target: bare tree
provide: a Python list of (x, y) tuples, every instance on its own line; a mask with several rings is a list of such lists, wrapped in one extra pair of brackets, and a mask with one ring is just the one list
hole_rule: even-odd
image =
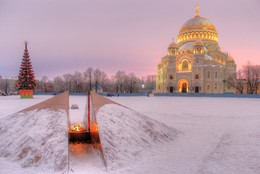
[(72, 83), (73, 75), (72, 75), (68, 73), (69, 74), (64, 74), (63, 76), (65, 84), (65, 90), (73, 91), (72, 90)]
[(64, 92), (65, 90), (65, 83), (62, 77), (58, 76), (56, 77), (55, 77), (53, 81), (54, 85), (54, 91), (57, 92)]
[(0, 95), (4, 95), (5, 91), (4, 93), (4, 81), (1, 75), (0, 77)]
[(136, 92), (135, 89), (138, 79), (134, 73), (131, 73), (125, 76), (125, 83), (127, 90), (127, 91), (131, 93)]
[(115, 76), (116, 82), (116, 92), (123, 92), (124, 91), (123, 86), (125, 81), (126, 73), (123, 71), (118, 71)]
[(107, 87), (108, 81), (107, 75), (103, 70), (101, 73), (101, 82), (100, 83), (104, 91), (107, 91)]
[(83, 79), (82, 73), (81, 73), (77, 71), (73, 74), (72, 81), (72, 88), (73, 92), (74, 92), (78, 93), (82, 91)]
[(238, 92), (242, 94), (245, 88), (246, 88), (248, 94), (252, 94), (257, 93), (259, 87), (260, 71), (260, 66), (258, 65), (253, 65), (249, 62), (247, 62), (247, 64), (243, 66), (241, 70), (240, 70), (235, 74), (232, 75), (228, 77), (227, 81), (227, 85), (235, 88)]
[(254, 92), (256, 95), (259, 87), (260, 72), (260, 65), (255, 65), (253, 68), (253, 84)]
[(146, 88), (150, 91), (154, 90), (156, 81), (156, 76), (154, 75), (147, 75), (146, 82)]
[(245, 64), (242, 69), (243, 72), (245, 77), (247, 86), (246, 85), (247, 89), (247, 92), (248, 94), (252, 94), (257, 93), (259, 79), (260, 77), (260, 66), (258, 65), (252, 65), (249, 61), (246, 66)]
[(84, 76), (88, 83), (88, 90), (92, 90), (92, 83), (93, 71), (94, 71), (92, 67), (90, 67), (84, 72)]
[(49, 80), (48, 76), (43, 76), (41, 80), (40, 81), (39, 87), (41, 92), (48, 92), (48, 88), (47, 90), (48, 87), (48, 84)]
[(10, 84), (8, 79), (6, 78), (5, 78), (2, 80), (3, 84), (3, 88), (5, 95), (10, 95)]
[(98, 69), (96, 69), (93, 74), (95, 86), (95, 91), (97, 94), (97, 89), (101, 80), (102, 72)]
[(245, 80), (243, 76), (242, 70), (239, 70), (238, 72), (231, 75), (227, 78), (226, 85), (234, 88), (241, 94), (243, 94), (243, 93), (245, 86)]

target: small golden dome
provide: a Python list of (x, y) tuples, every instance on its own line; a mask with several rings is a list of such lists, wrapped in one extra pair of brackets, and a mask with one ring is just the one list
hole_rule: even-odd
[(175, 43), (174, 38), (173, 38), (171, 43), (169, 44), (168, 48), (178, 48), (178, 45)]
[(228, 57), (228, 61), (234, 61), (234, 58), (233, 57), (229, 55)]

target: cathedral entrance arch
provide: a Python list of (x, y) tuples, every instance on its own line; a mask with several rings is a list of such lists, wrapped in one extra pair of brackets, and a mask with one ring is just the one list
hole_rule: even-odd
[(188, 80), (184, 79), (180, 79), (178, 83), (178, 89), (180, 93), (187, 93), (188, 91), (188, 83), (189, 85)]
[(199, 93), (199, 86), (195, 86), (195, 93)]
[(187, 93), (187, 83), (184, 82), (182, 85), (182, 93)]

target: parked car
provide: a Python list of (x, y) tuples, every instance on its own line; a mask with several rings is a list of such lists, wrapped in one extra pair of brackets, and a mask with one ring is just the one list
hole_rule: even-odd
[(107, 97), (111, 97), (115, 95), (111, 93), (107, 93), (106, 95)]

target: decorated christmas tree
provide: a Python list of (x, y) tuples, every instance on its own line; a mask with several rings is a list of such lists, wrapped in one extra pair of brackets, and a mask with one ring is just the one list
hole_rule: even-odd
[(27, 47), (27, 42), (25, 42), (25, 47), (24, 54), (22, 60), (21, 65), (17, 82), (17, 90), (19, 90), (21, 98), (32, 98), (33, 96), (33, 91), (36, 87), (35, 79), (33, 70), (29, 54)]

